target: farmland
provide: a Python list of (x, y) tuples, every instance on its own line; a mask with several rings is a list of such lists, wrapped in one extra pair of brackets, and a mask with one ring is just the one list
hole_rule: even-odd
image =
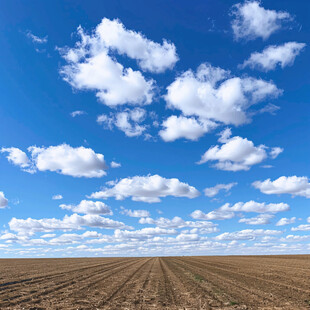
[(153, 258), (76, 258), (54, 259), (0, 259), (0, 309), (184, 309), (310, 309), (310, 256), (301, 255), (299, 256), (233, 256), (211, 257), (175, 257)]

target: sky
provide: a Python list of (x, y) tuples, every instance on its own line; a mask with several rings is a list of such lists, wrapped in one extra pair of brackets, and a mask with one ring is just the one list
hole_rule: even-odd
[(309, 200), (310, 196), (309, 141), (310, 132), (309, 21), (310, 3), (305, 1), (273, 0), (255, 1), (210, 0), (180, 1), (41, 1), (3, 0), (0, 5), (0, 164), (0, 257), (54, 257), (285, 254), (310, 254), (310, 223)]

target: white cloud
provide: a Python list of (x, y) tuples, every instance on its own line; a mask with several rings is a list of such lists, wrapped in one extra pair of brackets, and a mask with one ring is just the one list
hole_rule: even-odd
[(221, 190), (225, 190), (226, 192), (230, 191), (232, 187), (236, 186), (238, 184), (235, 182), (227, 184), (217, 184), (217, 185), (213, 187), (205, 188), (204, 191), (205, 195), (209, 197), (213, 197), (217, 195)]
[(310, 231), (310, 224), (304, 224), (300, 225), (296, 227), (292, 227), (291, 230), (294, 231)]
[(102, 217), (98, 215), (94, 215), (90, 214), (81, 216), (77, 214), (73, 214), (70, 216), (66, 216), (62, 219), (49, 218), (39, 219), (34, 219), (30, 218), (24, 219), (18, 219), (14, 217), (10, 220), (9, 225), (10, 229), (19, 233), (24, 234), (32, 234), (36, 232), (49, 232), (57, 230), (80, 230), (84, 226), (92, 227), (96, 227), (104, 229), (115, 229), (119, 228), (126, 229), (130, 228), (121, 222), (115, 221), (111, 219)]
[(252, 200), (244, 203), (242, 202), (235, 203), (234, 205), (230, 206), (230, 204), (226, 204), (222, 206), (219, 210), (223, 211), (232, 212), (245, 212), (266, 213), (274, 213), (288, 211), (289, 209), (289, 205), (285, 203), (268, 203), (270, 204), (256, 202)]
[(220, 209), (215, 210), (211, 211), (208, 213), (204, 213), (204, 212), (200, 210), (196, 210), (193, 212), (192, 212), (190, 216), (195, 219), (206, 220), (224, 220), (233, 218), (235, 215), (235, 213), (233, 212), (227, 211), (220, 208)]
[(310, 237), (310, 235), (301, 236), (299, 235), (288, 235), (284, 238), (281, 238), (280, 241), (283, 242), (301, 242), (309, 239)]
[[(229, 137), (227, 131), (225, 130), (220, 137), (219, 141), (223, 143), (221, 146), (218, 145), (210, 147), (202, 156), (198, 164), (202, 164), (208, 161), (217, 161), (214, 167), (220, 170), (232, 171), (249, 170), (252, 166), (260, 163), (264, 160), (268, 158), (268, 147), (264, 145), (255, 146), (253, 142), (245, 138), (239, 137), (240, 136)], [(269, 156), (273, 159), (277, 157), (283, 150), (283, 149), (276, 147), (270, 150)]]
[(303, 176), (303, 177), (292, 176), (286, 177), (287, 176), (282, 176), (272, 182), (271, 179), (267, 179), (264, 181), (256, 181), (251, 184), (265, 194), (290, 194), (293, 196), (302, 196), (310, 199), (310, 185), (308, 177)]
[(144, 224), (155, 225), (158, 227), (165, 228), (174, 228), (176, 229), (183, 228), (187, 227), (194, 228), (204, 229), (204, 232), (209, 232), (209, 233), (218, 231), (217, 225), (211, 222), (207, 221), (185, 221), (181, 218), (177, 216), (175, 216), (175, 217), (171, 219), (165, 218), (162, 217), (158, 219), (146, 218), (141, 218), (139, 221), (140, 224)]
[(135, 217), (140, 218), (149, 217), (150, 215), (149, 211), (145, 210), (134, 210), (126, 209), (123, 207), (121, 207), (121, 209), (120, 213), (126, 215), (130, 217)]
[(71, 112), (71, 114), (70, 114), (73, 118), (77, 116), (85, 115), (87, 113), (84, 111), (79, 110)]
[(293, 218), (281, 218), (276, 224), (276, 226), (282, 226), (291, 224), (295, 223), (296, 219), (296, 217), (291, 217)]
[(32, 40), (33, 43), (44, 44), (42, 43), (47, 43), (48, 39), (47, 41), (48, 36), (43, 37), (39, 37), (33, 34), (29, 31), (27, 31), (26, 34), (27, 37)]
[(117, 168), (121, 167), (121, 163), (120, 163), (113, 161), (112, 161), (110, 165), (112, 169), (113, 168)]
[(273, 159), (277, 158), (279, 154), (281, 154), (284, 150), (283, 148), (277, 147), (273, 147), (270, 152), (270, 157)]
[(102, 43), (107, 47), (115, 50), (120, 54), (124, 54), (133, 59), (137, 60), (140, 67), (144, 70), (158, 73), (163, 72), (167, 69), (172, 69), (175, 64), (178, 60), (175, 45), (164, 40), (162, 45), (153, 41), (149, 40), (140, 33), (131, 30), (127, 30), (119, 20), (111, 20), (104, 18), (98, 26), (96, 30), (96, 33)]
[(228, 233), (230, 232), (226, 232), (215, 237), (216, 240), (254, 240), (258, 238), (259, 237), (270, 236), (277, 235), (282, 233), (282, 231), (272, 230), (268, 230), (258, 229), (254, 230), (250, 229), (234, 232)]
[(41, 147), (32, 146), (27, 149), (31, 155), (31, 161), (24, 152), (16, 148), (2, 148), (0, 152), (9, 152), (8, 160), (14, 164), (19, 166), (24, 170), (31, 173), (36, 172), (36, 169), (40, 171), (53, 171), (65, 175), (69, 175), (75, 177), (101, 177), (106, 174), (107, 167), (104, 159), (104, 155), (96, 153), (91, 148), (80, 147), (74, 148), (66, 144), (62, 144), (57, 146)]
[(126, 240), (127, 239), (147, 239), (154, 236), (165, 235), (174, 235), (178, 232), (174, 229), (167, 229), (156, 227), (154, 228), (143, 228), (140, 230), (131, 231), (125, 230), (118, 230), (120, 229), (115, 230), (114, 235), (116, 239)]
[(56, 234), (45, 234), (40, 236), (42, 238), (52, 238), (56, 237)]
[(252, 40), (260, 37), (265, 40), (269, 38), (271, 34), (280, 29), (283, 23), (292, 20), (291, 16), (288, 12), (282, 11), (269, 10), (262, 7), (260, 1), (245, 1), (243, 4), (239, 3), (233, 6), (232, 15), (235, 17), (232, 21), (232, 27), (234, 34), (236, 40), (244, 39), (248, 40)]
[(95, 153), (92, 149), (83, 147), (74, 148), (66, 144), (56, 146), (44, 147), (37, 147), (33, 146), (27, 149), (31, 152), (32, 158), (38, 170), (43, 171), (54, 171), (58, 173), (75, 177), (101, 177), (106, 175), (105, 169), (107, 168), (103, 155)]
[(111, 129), (115, 126), (120, 130), (124, 132), (128, 137), (133, 137), (142, 135), (146, 129), (146, 125), (140, 125), (141, 122), (144, 121), (146, 115), (146, 111), (140, 108), (136, 108), (128, 111), (128, 109), (122, 112), (119, 112), (114, 115), (106, 116), (108, 115), (102, 115), (98, 116), (97, 121), (100, 124), (104, 125), (106, 128)]
[(63, 199), (63, 196), (59, 194), (55, 194), (57, 195), (53, 195), (52, 198), (54, 200), (59, 200)]
[(107, 215), (112, 215), (113, 213), (110, 208), (109, 206), (102, 202), (98, 201), (95, 201), (83, 200), (77, 205), (70, 205), (62, 204), (61, 203), (60, 208), (67, 210), (70, 210), (76, 213), (88, 214)]
[(164, 141), (169, 142), (174, 141), (177, 139), (183, 138), (191, 140), (197, 140), (206, 133), (215, 128), (218, 125), (212, 121), (208, 120), (200, 120), (193, 117), (189, 117), (179, 116), (173, 115), (163, 121), (162, 125), (163, 129), (158, 133)]
[(26, 171), (30, 173), (33, 173), (34, 171), (31, 167), (31, 162), (26, 153), (15, 147), (12, 147), (8, 148), (1, 148), (1, 153), (8, 153), (7, 157), (8, 161), (12, 163), (17, 166), (21, 167), (23, 171)]
[(243, 212), (266, 213), (274, 213), (281, 212), (289, 210), (289, 205), (284, 203), (270, 204), (263, 203), (259, 203), (254, 201), (249, 201), (245, 203), (239, 202), (231, 206), (229, 203), (224, 204), (224, 205), (217, 209), (206, 213), (200, 210), (196, 210), (191, 213), (191, 217), (195, 219), (208, 220), (223, 220), (230, 219), (234, 217), (236, 212)]
[(245, 61), (241, 67), (244, 68), (248, 66), (253, 69), (256, 68), (265, 71), (274, 70), (278, 64), (283, 68), (291, 65), (294, 63), (295, 59), (304, 48), (307, 45), (303, 43), (292, 42), (288, 42), (284, 44), (277, 46), (273, 45), (266, 48), (260, 53), (258, 52), (252, 53), (249, 59)]
[(270, 214), (261, 214), (255, 217), (249, 218), (243, 218), (239, 220), (239, 223), (244, 223), (250, 225), (263, 225), (268, 224), (270, 223), (270, 219), (274, 218), (274, 215)]
[(78, 29), (78, 33), (82, 39), (76, 43), (75, 48), (63, 48), (59, 50), (68, 64), (62, 67), (60, 72), (65, 80), (76, 89), (95, 91), (98, 98), (101, 102), (111, 107), (124, 104), (143, 105), (152, 103), (153, 94), (154, 80), (150, 79), (147, 81), (140, 71), (135, 71), (131, 68), (126, 68), (116, 60), (113, 54), (115, 51), (137, 60), (141, 68), (153, 72), (161, 72), (173, 67), (178, 58), (175, 51), (175, 46), (164, 40), (162, 45), (149, 40), (144, 37), (139, 33), (130, 30), (126, 30), (122, 24), (117, 20), (112, 21), (104, 18), (91, 35), (86, 34), (80, 26)]
[(8, 204), (8, 199), (7, 199), (2, 191), (0, 191), (0, 209), (2, 208), (6, 208)]
[(167, 93), (165, 98), (168, 108), (181, 110), (184, 116), (196, 116), (200, 118), (200, 123), (203, 120), (210, 120), (216, 122), (227, 124), (240, 125), (250, 121), (250, 116), (247, 110), (253, 105), (267, 98), (279, 96), (282, 92), (273, 83), (258, 79), (248, 77), (242, 78), (230, 76), (230, 72), (207, 64), (201, 64), (198, 68), (196, 74), (191, 70), (187, 71), (180, 76), (176, 78), (174, 82), (167, 87)]
[(132, 200), (137, 201), (141, 201), (150, 203), (159, 202), (161, 197), (170, 196), (179, 197), (196, 198), (200, 194), (198, 190), (192, 186), (191, 186), (186, 183), (181, 182), (176, 178), (167, 179), (157, 175), (150, 175), (146, 176), (136, 176), (122, 179), (109, 188), (103, 188), (101, 191), (91, 194), (90, 198), (99, 199), (105, 199), (110, 197), (114, 197), (118, 200), (122, 200), (128, 197), (132, 197)]

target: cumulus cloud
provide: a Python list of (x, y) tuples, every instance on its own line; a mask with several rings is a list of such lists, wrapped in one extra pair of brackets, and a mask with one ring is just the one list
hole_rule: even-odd
[(281, 218), (276, 224), (276, 226), (282, 226), (291, 224), (295, 223), (296, 219), (296, 217), (291, 217), (293, 218)]
[(270, 204), (256, 202), (252, 200), (251, 201), (245, 202), (238, 202), (231, 206), (228, 204), (223, 205), (219, 210), (223, 211), (232, 212), (246, 212), (265, 213), (275, 213), (287, 211), (290, 209), (288, 204), (284, 203), (268, 203)]
[(238, 136), (230, 137), (231, 132), (226, 130), (220, 136), (219, 142), (224, 143), (220, 146), (218, 145), (210, 147), (202, 156), (198, 164), (202, 164), (208, 161), (217, 161), (214, 167), (220, 170), (232, 171), (249, 170), (252, 166), (260, 163), (269, 157), (273, 159), (277, 157), (284, 149), (277, 147), (270, 149), (269, 154), (268, 153), (269, 148), (264, 145), (255, 146), (253, 142), (245, 138)]
[(261, 214), (255, 217), (249, 218), (243, 218), (239, 220), (239, 223), (244, 223), (250, 225), (263, 225), (268, 224), (270, 223), (270, 219), (274, 218), (274, 215), (270, 214)]
[(140, 33), (131, 30), (127, 30), (119, 20), (111, 20), (104, 18), (98, 26), (95, 33), (103, 45), (111, 49), (115, 50), (120, 54), (124, 54), (129, 57), (138, 61), (138, 64), (143, 70), (158, 73), (163, 72), (168, 69), (172, 69), (175, 64), (178, 60), (178, 58), (174, 44), (168, 42), (164, 39), (162, 44), (157, 43), (150, 40)]
[(120, 163), (113, 161), (112, 161), (110, 165), (112, 169), (113, 168), (117, 168), (121, 167), (121, 163)]
[(208, 212), (209, 213), (204, 213), (204, 212), (200, 210), (196, 210), (193, 212), (192, 212), (190, 216), (195, 219), (206, 220), (224, 220), (233, 218), (235, 215), (235, 213), (230, 211), (222, 210), (224, 209), (219, 208), (219, 209)]
[(140, 108), (136, 108), (131, 110), (128, 109), (124, 111), (114, 114), (110, 114), (110, 116), (104, 114), (97, 117), (97, 122), (102, 125), (108, 129), (112, 129), (114, 125), (120, 130), (124, 132), (126, 136), (131, 137), (139, 136), (143, 134), (147, 126), (139, 124), (145, 119), (146, 115), (146, 111)]
[(10, 229), (19, 233), (24, 234), (32, 234), (38, 232), (51, 232), (57, 230), (78, 230), (83, 229), (83, 226), (94, 227), (105, 229), (129, 229), (130, 227), (126, 226), (124, 223), (112, 220), (112, 219), (102, 217), (98, 215), (91, 214), (83, 215), (73, 214), (70, 216), (66, 215), (63, 219), (50, 218), (38, 219), (26, 218), (28, 219), (18, 219), (14, 217), (10, 220), (9, 225)]
[(102, 202), (98, 201), (95, 201), (83, 200), (77, 205), (73, 205), (61, 204), (59, 207), (63, 209), (72, 211), (76, 213), (88, 214), (107, 215), (113, 215), (113, 213), (110, 208), (109, 206)]
[(217, 195), (221, 190), (223, 190), (227, 192), (231, 190), (231, 188), (237, 185), (237, 183), (235, 182), (227, 184), (218, 184), (213, 187), (205, 188), (204, 191), (205, 195), (209, 197), (213, 197)]
[(272, 182), (271, 179), (267, 179), (264, 181), (256, 181), (251, 184), (265, 194), (290, 194), (293, 196), (302, 196), (310, 199), (310, 185), (308, 177), (303, 176), (303, 177), (292, 176), (286, 177), (287, 176), (282, 176)]
[(232, 26), (234, 37), (237, 40), (244, 39), (249, 40), (253, 40), (260, 37), (264, 40), (268, 39), (271, 35), (282, 27), (283, 23), (290, 21), (292, 18), (288, 12), (282, 11), (278, 11), (266, 9), (261, 6), (259, 1), (246, 1), (242, 3), (238, 3), (233, 6), (232, 15), (233, 15)]
[(279, 65), (283, 68), (291, 65), (294, 63), (296, 56), (298, 56), (301, 51), (305, 48), (306, 44), (302, 43), (292, 42), (288, 42), (284, 44), (277, 46), (273, 45), (266, 48), (261, 52), (256, 52), (251, 54), (250, 58), (243, 63), (242, 68), (249, 67), (253, 69), (256, 68), (260, 70), (266, 71), (273, 70)]
[[(276, 97), (283, 93), (273, 83), (262, 80), (249, 77), (240, 78), (238, 77), (231, 77), (230, 72), (217, 67), (213, 67), (209, 64), (201, 64), (195, 73), (190, 69), (175, 79), (175, 81), (167, 87), (167, 93), (165, 97), (168, 108), (180, 110), (184, 116), (194, 116), (199, 118), (201, 123), (203, 119), (226, 124), (240, 125), (250, 121), (250, 116), (247, 110), (253, 105), (267, 98)], [(189, 123), (188, 120), (183, 122)]]
[(2, 148), (2, 152), (9, 152), (8, 160), (14, 164), (19, 166), (25, 171), (33, 173), (37, 170), (42, 171), (53, 171), (65, 175), (69, 175), (75, 177), (101, 177), (105, 175), (107, 167), (104, 159), (104, 155), (96, 153), (91, 148), (80, 147), (74, 148), (66, 144), (62, 144), (57, 146), (41, 147), (32, 146), (27, 149), (31, 155), (31, 161), (24, 152), (16, 148)]
[(304, 224), (300, 225), (296, 227), (292, 227), (291, 230), (294, 231), (310, 231), (310, 224)]
[(87, 113), (84, 111), (79, 110), (71, 112), (71, 114), (70, 114), (73, 118), (77, 116), (85, 115)]
[(111, 107), (124, 104), (143, 105), (151, 103), (153, 96), (154, 80), (145, 78), (140, 71), (135, 71), (131, 68), (126, 68), (116, 60), (113, 54), (116, 52), (120, 54), (136, 60), (142, 69), (157, 73), (162, 72), (173, 67), (178, 58), (176, 52), (175, 46), (165, 40), (161, 44), (148, 40), (141, 34), (131, 30), (127, 30), (119, 20), (111, 20), (104, 18), (92, 34), (87, 35), (81, 27), (77, 28), (81, 39), (74, 48), (65, 48), (59, 49), (62, 55), (68, 64), (62, 67), (60, 72), (64, 80), (68, 82), (73, 88), (84, 90), (92, 90), (96, 92), (96, 95), (101, 102)]
[(161, 197), (171, 196), (193, 198), (198, 197), (200, 193), (196, 188), (180, 181), (176, 178), (167, 179), (158, 175), (149, 175), (147, 176), (136, 176), (122, 179), (114, 184), (113, 186), (104, 188), (100, 191), (91, 194), (90, 198), (99, 199), (106, 199), (110, 197), (114, 197), (118, 200), (122, 200), (128, 197), (132, 197), (132, 200), (137, 201), (141, 201), (150, 203), (159, 202), (161, 201)]
[(7, 199), (2, 191), (0, 191), (0, 209), (2, 208), (6, 208), (8, 204), (8, 199)]
[(147, 239), (154, 236), (167, 235), (174, 235), (178, 232), (174, 229), (167, 229), (156, 227), (154, 228), (143, 228), (140, 230), (131, 231), (125, 230), (121, 230), (119, 229), (115, 230), (114, 235), (116, 239), (126, 240), (127, 239)]
[(140, 218), (149, 217), (150, 215), (149, 211), (145, 210), (134, 210), (126, 209), (123, 207), (121, 207), (121, 209), (120, 213), (126, 215), (130, 217), (135, 217)]
[(243, 230), (235, 232), (226, 232), (215, 237), (216, 240), (254, 240), (260, 237), (277, 235), (282, 233), (282, 231), (272, 230), (268, 230), (258, 229), (254, 230), (250, 229), (245, 229), (247, 230)]
[(63, 199), (63, 196), (59, 194), (55, 194), (57, 195), (53, 195), (52, 198), (54, 200), (59, 200)]
[(164, 141), (169, 142), (182, 138), (195, 141), (197, 140), (206, 133), (215, 128), (218, 125), (214, 122), (209, 120), (201, 120), (194, 117), (189, 117), (179, 116), (173, 115), (163, 121), (162, 125), (163, 129), (158, 133)]
[(146, 218), (141, 218), (139, 221), (140, 224), (144, 224), (155, 225), (158, 227), (165, 228), (173, 228), (178, 229), (187, 227), (203, 229), (206, 234), (206, 231), (210, 232), (209, 233), (218, 231), (217, 225), (209, 221), (186, 221), (181, 218), (182, 217), (175, 216), (175, 217), (171, 219), (165, 218), (162, 217), (158, 219)]
[(31, 167), (31, 162), (26, 153), (19, 149), (15, 147), (12, 147), (8, 148), (1, 148), (1, 153), (8, 153), (7, 157), (8, 161), (17, 166), (21, 167), (23, 171), (30, 172), (28, 173), (33, 173), (34, 171)]
[(219, 208), (215, 210), (205, 213), (200, 210), (196, 210), (191, 213), (191, 217), (195, 219), (208, 220), (223, 220), (230, 219), (234, 217), (236, 212), (243, 212), (266, 213), (274, 213), (281, 212), (289, 210), (289, 205), (284, 203), (280, 203), (274, 204), (272, 203), (268, 204), (264, 203), (260, 203), (253, 201), (246, 202), (239, 202), (232, 205), (228, 203), (225, 204)]

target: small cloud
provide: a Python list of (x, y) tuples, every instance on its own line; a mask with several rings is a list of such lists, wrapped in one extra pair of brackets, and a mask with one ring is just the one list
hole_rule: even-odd
[(113, 161), (112, 161), (110, 165), (112, 169), (113, 168), (117, 168), (121, 167), (121, 163), (120, 163)]
[(26, 35), (33, 43), (42, 44), (47, 43), (48, 39), (47, 40), (48, 36), (42, 37), (37, 36), (32, 33), (32, 32), (28, 30), (26, 33)]
[(74, 117), (83, 115), (87, 114), (85, 111), (77, 110), (78, 111), (74, 111), (69, 114), (74, 118)]
[(63, 199), (63, 196), (59, 194), (55, 195), (53, 195), (52, 198), (54, 200), (59, 200)]

